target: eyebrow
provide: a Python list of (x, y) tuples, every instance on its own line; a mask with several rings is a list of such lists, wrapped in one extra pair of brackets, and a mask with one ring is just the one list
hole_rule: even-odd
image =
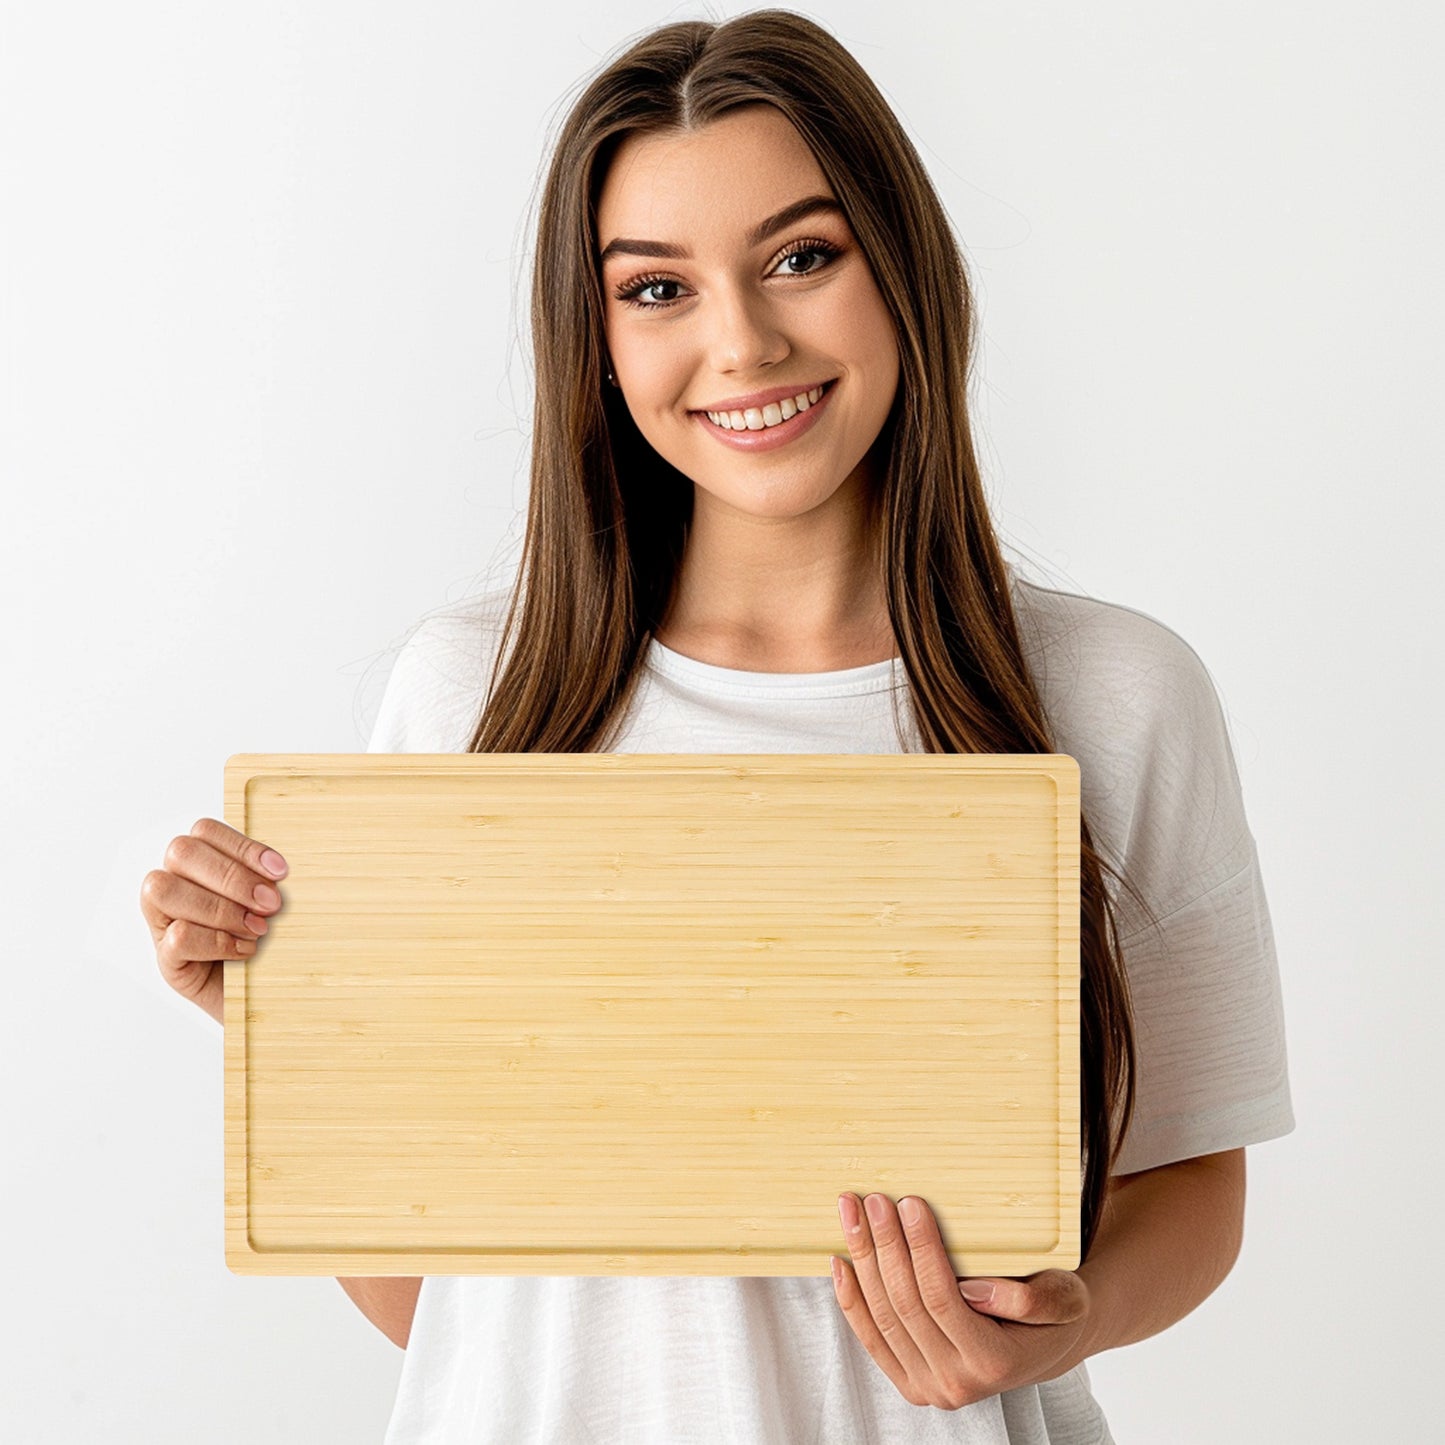
[[(801, 198), (762, 221), (747, 233), (746, 242), (749, 248), (755, 247), (776, 233), (810, 216), (823, 213), (844, 216), (843, 208), (835, 198), (819, 194)], [(673, 243), (627, 238), (615, 238), (600, 253), (599, 264), (605, 264), (610, 257), (623, 254), (646, 257), (692, 259), (684, 248)]]

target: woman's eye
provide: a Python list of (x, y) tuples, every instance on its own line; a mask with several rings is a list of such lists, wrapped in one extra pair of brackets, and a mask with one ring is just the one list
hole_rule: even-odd
[[(829, 265), (841, 253), (841, 249), (821, 240), (800, 244), (778, 259), (775, 270), (781, 269), (785, 275), (810, 276)], [(671, 278), (654, 276), (640, 278), (629, 287), (614, 294), (616, 298), (638, 309), (666, 309), (676, 303), (677, 297), (659, 300), (644, 298), (645, 293), (656, 292), (659, 288), (676, 287), (682, 284)], [(822, 257), (822, 264), (813, 264), (804, 269), (793, 268), (790, 263), (797, 257)]]
[[(645, 283), (636, 291), (628, 293), (629, 297), (634, 297), (643, 292), (655, 292), (658, 288), (675, 287), (680, 283), (673, 281), (658, 281)], [(655, 305), (670, 304), (665, 301), (658, 301), (642, 302), (643, 305)]]
[[(800, 257), (823, 256), (830, 259), (827, 253), (820, 247), (806, 247), (789, 253), (781, 259), (780, 264), (784, 265)], [(804, 270), (792, 270), (789, 274), (809, 274), (813, 271), (822, 268), (817, 266), (811, 266)]]

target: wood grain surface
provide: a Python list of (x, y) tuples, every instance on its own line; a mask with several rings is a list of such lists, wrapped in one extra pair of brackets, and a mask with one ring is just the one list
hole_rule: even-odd
[(236, 754), (225, 762), (225, 820), (288, 858), (282, 906), (252, 958), (224, 963), (225, 1249), (233, 1272), (260, 1275), (828, 1275), (830, 1254), (846, 1254), (835, 1201), (843, 1190), (927, 1199), (960, 1274), (1011, 1275), (1078, 1266), (1080, 1242), (1079, 965), (1079, 768), (1069, 755), (908, 754)]

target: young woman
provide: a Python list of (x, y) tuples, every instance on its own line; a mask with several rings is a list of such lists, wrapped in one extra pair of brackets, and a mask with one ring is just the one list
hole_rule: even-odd
[[(976, 317), (959, 249), (918, 156), (878, 91), (850, 55), (818, 25), (787, 11), (757, 11), (721, 24), (687, 22), (656, 29), (592, 79), (566, 119), (543, 191), (533, 289), (537, 405), (523, 568), (510, 587), (424, 620), (397, 657), (370, 743), (371, 751), (1063, 752), (1079, 760), (1082, 780), (1083, 1263), (1022, 1279), (957, 1279), (926, 1200), (843, 1194), (836, 1278), (475, 1276), (341, 1281), (407, 1355), (388, 1443), (407, 1442), (1088, 1442), (1112, 1438), (1088, 1385), (1087, 1357), (1162, 1331), (1200, 1303), (1230, 1271), (1242, 1239), (1245, 1147), (1292, 1129), (1279, 984), (1265, 900), (1224, 720), (1204, 665), (1175, 632), (1134, 610), (1022, 582), (1001, 560), (974, 454), (966, 395)], [(219, 930), (229, 957), (245, 956), (279, 903), (260, 843), (204, 818), (146, 881), (142, 898), (166, 979), (220, 1018)]]

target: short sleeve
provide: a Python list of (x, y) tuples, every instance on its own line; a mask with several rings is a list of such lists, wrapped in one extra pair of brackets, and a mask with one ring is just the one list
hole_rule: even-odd
[(1134, 1118), (1113, 1172), (1127, 1174), (1191, 1157), (1257, 1143), (1289, 1133), (1295, 1125), (1288, 1079), (1282, 994), (1271, 922), (1254, 843), (1250, 838), (1241, 867), (1194, 900), (1121, 941), (1135, 1015), (1137, 1079)]
[(1028, 635), (1044, 640), (1034, 673), (1060, 749), (1080, 764), (1081, 802), (1094, 844), (1142, 896), (1155, 922), (1106, 871), (1133, 1005), (1136, 1050), (1135, 1111), (1113, 1173), (1124, 1174), (1280, 1137), (1293, 1129), (1281, 983), (1267, 898), (1225, 719), (1213, 681), (1198, 654), (1165, 624), (1132, 609), (1068, 594), (1024, 591), (1036, 614)]

